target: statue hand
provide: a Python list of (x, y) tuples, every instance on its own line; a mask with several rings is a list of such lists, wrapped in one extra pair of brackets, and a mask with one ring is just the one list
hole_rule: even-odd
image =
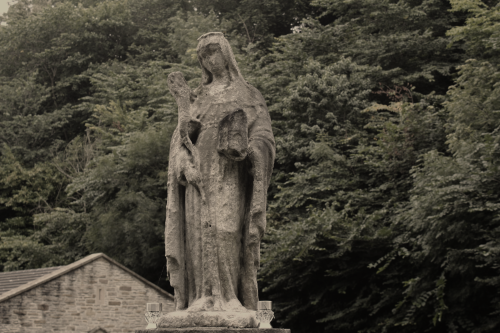
[(201, 175), (198, 169), (193, 161), (193, 157), (191, 155), (185, 147), (180, 147), (177, 153), (175, 168), (175, 174), (177, 179), (181, 185), (185, 186), (189, 183), (195, 185), (201, 183)]
[(198, 187), (199, 183), (200, 185), (202, 180), (201, 175), (199, 171), (192, 163), (188, 163), (190, 164), (186, 165), (183, 171), (187, 181), (190, 184), (195, 185), (195, 187)]
[(249, 229), (249, 242), (250, 244), (255, 243), (260, 241), (263, 235), (263, 230), (262, 230), (257, 226), (254, 224), (250, 224)]
[(251, 165), (249, 169), (249, 173), (253, 176), (255, 180), (261, 180), (261, 173), (259, 172), (259, 168), (258, 164), (259, 164), (257, 157), (257, 154), (254, 149), (250, 144), (248, 150), (247, 148), (247, 153), (248, 159)]

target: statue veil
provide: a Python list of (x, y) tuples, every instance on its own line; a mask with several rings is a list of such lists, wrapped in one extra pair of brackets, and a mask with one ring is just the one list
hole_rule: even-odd
[(223, 33), (219, 32), (211, 32), (206, 34), (205, 34), (198, 38), (197, 55), (200, 65), (202, 69), (202, 86), (205, 85), (210, 84), (212, 80), (212, 75), (203, 65), (200, 54), (201, 50), (207, 46), (211, 44), (219, 45), (225, 62), (226, 64), (226, 68), (229, 72), (231, 81), (239, 81), (246, 84), (246, 82), (242, 76), (233, 53), (231, 47), (225, 37)]

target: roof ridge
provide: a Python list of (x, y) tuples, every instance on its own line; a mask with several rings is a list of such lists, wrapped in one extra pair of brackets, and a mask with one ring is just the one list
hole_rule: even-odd
[(39, 278), (24, 284), (16, 288), (10, 290), (0, 295), (0, 302), (2, 302), (50, 281), (100, 258), (104, 258), (113, 264), (119, 267), (140, 280), (142, 282), (168, 297), (174, 299), (173, 295), (162, 289), (144, 278), (121, 264), (112, 259), (103, 253), (96, 253), (87, 256), (71, 264), (64, 266)]

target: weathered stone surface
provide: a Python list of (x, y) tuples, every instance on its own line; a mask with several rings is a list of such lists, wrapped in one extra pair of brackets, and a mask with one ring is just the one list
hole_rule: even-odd
[(253, 328), (259, 325), (257, 319), (256, 321), (255, 311), (242, 312), (220, 311), (203, 311), (199, 312), (178, 311), (167, 314), (163, 316), (158, 324), (158, 327), (165, 328), (177, 328), (200, 327), (220, 327), (243, 328)]
[(245, 159), (247, 155), (248, 143), (248, 121), (245, 113), (242, 109), (238, 109), (223, 118), (219, 123), (218, 144), (217, 151), (236, 161), (240, 161)]
[(191, 328), (161, 328), (150, 330), (138, 330), (134, 333), (291, 333), (290, 329), (284, 329), (272, 328), (268, 329), (250, 328), (226, 328), (214, 327), (210, 328), (206, 327), (201, 328), (199, 327), (195, 327)]
[(257, 327), (254, 312), (258, 302), (257, 273), (260, 255), (260, 241), (266, 229), (266, 196), (275, 158), (275, 144), (269, 115), (265, 101), (259, 91), (245, 81), (239, 70), (230, 46), (222, 33), (209, 33), (200, 37), (197, 52), (202, 71), (202, 84), (192, 92), (180, 72), (170, 74), (168, 80), (170, 90), (177, 102), (179, 110), (179, 122), (170, 145), (167, 209), (165, 237), (167, 268), (170, 282), (175, 291), (176, 313), (165, 315), (160, 322), (162, 327), (212, 326)]

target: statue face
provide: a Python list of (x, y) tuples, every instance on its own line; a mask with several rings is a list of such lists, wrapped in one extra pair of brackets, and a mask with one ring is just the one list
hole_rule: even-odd
[(223, 75), (226, 70), (226, 64), (219, 44), (209, 44), (200, 51), (200, 57), (202, 61), (203, 66), (216, 77)]

